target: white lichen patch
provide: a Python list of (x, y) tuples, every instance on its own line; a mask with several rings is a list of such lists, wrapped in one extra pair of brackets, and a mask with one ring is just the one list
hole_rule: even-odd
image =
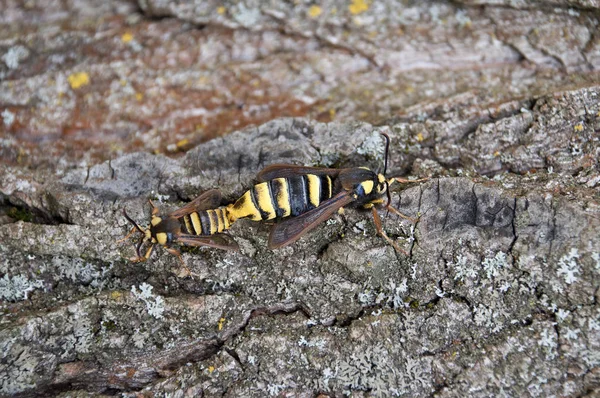
[(3, 278), (0, 278), (0, 299), (3, 300), (16, 302), (28, 299), (29, 293), (36, 289), (42, 288), (44, 283), (40, 280), (30, 279), (23, 275), (16, 275), (11, 277), (6, 273)]
[(349, 395), (354, 391), (369, 391), (369, 396), (383, 397), (392, 396), (413, 395), (417, 391), (430, 385), (431, 379), (429, 365), (421, 360), (408, 357), (397, 360), (397, 354), (381, 347), (376, 347), (372, 349), (354, 352), (337, 364), (335, 372), (330, 370), (324, 377), (323, 384), (332, 385), (338, 388), (342, 388), (345, 394)]
[(579, 264), (576, 260), (580, 257), (577, 248), (571, 248), (569, 252), (560, 258), (558, 262), (558, 268), (557, 272), (558, 276), (563, 276), (566, 283), (569, 285), (573, 283), (577, 280), (576, 274), (580, 274), (581, 272)]
[(387, 285), (380, 289), (367, 288), (358, 294), (358, 301), (364, 306), (370, 306), (375, 304), (380, 305), (385, 305), (394, 309), (404, 308), (408, 306), (408, 304), (404, 299), (408, 292), (407, 278), (404, 278), (399, 282), (389, 278)]
[(15, 114), (8, 109), (4, 109), (2, 113), (0, 115), (2, 117), (4, 125), (8, 128), (9, 127), (14, 123), (15, 119)]
[(26, 47), (20, 45), (16, 45), (8, 49), (8, 50), (2, 57), (2, 59), (6, 65), (10, 69), (17, 69), (22, 61), (26, 59), (29, 56), (30, 52)]
[(507, 258), (506, 253), (500, 251), (492, 258), (485, 258), (482, 264), (484, 270), (488, 279), (499, 276), (501, 270), (509, 267), (509, 263), (507, 262)]
[(165, 308), (164, 307), (164, 300), (162, 296), (158, 295), (153, 295), (152, 292), (153, 286), (146, 283), (139, 286), (140, 290), (139, 292), (134, 284), (131, 289), (132, 294), (138, 299), (142, 301), (146, 304), (146, 308), (149, 314), (157, 319), (162, 319)]
[(552, 332), (549, 328), (543, 330), (540, 334), (540, 338), (538, 341), (538, 345), (542, 346), (546, 354), (547, 359), (554, 359), (558, 353), (556, 351), (558, 347), (556, 334), (553, 329)]
[(8, 366), (0, 363), (0, 373), (2, 376), (0, 379), (0, 394), (12, 395), (27, 389), (35, 387), (35, 368), (39, 365), (40, 359), (33, 356), (32, 353), (33, 348), (29, 346), (14, 345), (10, 348), (19, 353), (17, 360)]
[(364, 155), (372, 157), (378, 160), (383, 160), (384, 155), (385, 151), (385, 143), (384, 139), (379, 132), (374, 132), (364, 140), (361, 145), (356, 148), (356, 152), (361, 155)]
[(600, 272), (600, 253), (598, 252), (593, 252), (591, 255), (591, 256), (594, 261), (595, 262), (594, 267), (597, 272)]
[(326, 345), (326, 341), (323, 339), (312, 339), (310, 340), (305, 338), (305, 336), (301, 335), (299, 341), (298, 340), (298, 345), (302, 347), (317, 348), (318, 350), (322, 350), (324, 349)]
[(461, 254), (456, 257), (456, 260), (448, 263), (449, 266), (454, 267), (455, 271), (455, 275), (454, 279), (463, 282), (465, 281), (465, 278), (472, 279), (476, 278), (478, 274), (478, 270), (475, 268), (474, 264), (469, 262), (467, 257)]

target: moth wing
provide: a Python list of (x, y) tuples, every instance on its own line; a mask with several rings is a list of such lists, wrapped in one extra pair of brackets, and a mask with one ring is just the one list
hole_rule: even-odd
[(257, 178), (258, 182), (263, 182), (278, 178), (287, 178), (301, 175), (312, 174), (320, 176), (327, 175), (331, 177), (335, 177), (339, 174), (341, 169), (326, 168), (302, 166), (289, 164), (274, 164), (266, 167), (257, 174)]
[(185, 245), (190, 246), (206, 246), (226, 250), (230, 250), (239, 251), (239, 247), (237, 243), (233, 238), (226, 234), (202, 235), (197, 235), (181, 234), (177, 237), (177, 241)]
[(271, 230), (269, 237), (268, 246), (271, 249), (279, 248), (290, 244), (294, 242), (307, 232), (313, 229), (318, 225), (330, 217), (341, 208), (355, 200), (351, 192), (344, 191), (332, 198), (324, 202), (317, 207), (297, 217), (287, 219), (274, 225)]
[(176, 218), (180, 218), (186, 215), (188, 215), (194, 212), (217, 208), (220, 205), (222, 196), (219, 190), (212, 189), (207, 191), (184, 206), (172, 212), (169, 216)]

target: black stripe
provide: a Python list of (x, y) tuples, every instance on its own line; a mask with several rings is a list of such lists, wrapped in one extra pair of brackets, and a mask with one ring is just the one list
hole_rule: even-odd
[[(219, 223), (225, 230), (225, 225), (224, 216), (221, 208), (216, 208), (215, 211), (219, 221)], [(218, 227), (217, 230), (218, 232)]]
[(276, 214), (277, 216), (277, 203), (276, 198), (274, 195), (274, 193), (271, 187), (270, 180), (267, 184), (268, 191), (273, 209), (275, 209)]
[(270, 191), (272, 198), (275, 211), (277, 217), (283, 217), (284, 212), (285, 210), (279, 207), (276, 200), (277, 196), (279, 196), (283, 188), (283, 185), (280, 179), (274, 179), (269, 181), (269, 185)]
[[(251, 195), (252, 200), (256, 208), (259, 212), (262, 220), (267, 220), (269, 216), (268, 212), (262, 210), (258, 203), (257, 196), (255, 189), (256, 189), (256, 185), (250, 189)], [(272, 200), (274, 199), (270, 198), (272, 202)], [(268, 183), (267, 186), (269, 185)]]
[(291, 216), (297, 216), (302, 214), (306, 211), (307, 205), (306, 179), (305, 176), (295, 176), (287, 179), (288, 184), (289, 188), (289, 192), (291, 212)]
[(187, 215), (180, 218), (179, 219), (179, 224), (181, 224), (181, 231), (185, 234), (189, 234), (189, 232), (185, 223), (185, 218), (190, 216), (188, 216)]
[(210, 235), (210, 229), (211, 221), (207, 211), (202, 211), (198, 213), (201, 225), (203, 235)]
[(211, 224), (211, 226), (214, 226), (216, 232), (218, 229), (218, 217), (213, 210), (209, 214), (208, 210), (207, 213), (209, 216)]
[(331, 198), (332, 196), (331, 188), (332, 188), (331, 184), (331, 180), (329, 176), (325, 175), (321, 175), (320, 178), (321, 191), (320, 200), (321, 203)]

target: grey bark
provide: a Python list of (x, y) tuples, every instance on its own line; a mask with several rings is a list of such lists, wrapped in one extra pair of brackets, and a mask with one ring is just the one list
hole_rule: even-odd
[[(56, 173), (10, 164), (0, 164), (0, 310), (0, 394), (8, 396), (168, 395), (179, 396), (380, 396), (595, 396), (600, 384), (600, 315), (599, 299), (600, 246), (599, 195), (600, 86), (596, 85), (598, 65), (597, 6), (596, 2), (464, 2), (486, 6), (464, 8), (486, 43), (494, 35), (502, 42), (491, 49), (464, 43), (475, 58), (466, 60), (455, 42), (438, 47), (411, 29), (405, 30), (415, 41), (395, 50), (395, 42), (377, 46), (353, 30), (340, 51), (365, 60), (365, 76), (369, 83), (383, 76), (378, 68), (390, 67), (394, 77), (394, 50), (408, 60), (415, 53), (412, 80), (438, 77), (441, 92), (427, 92), (438, 80), (424, 81), (415, 94), (386, 91), (399, 82), (387, 80), (376, 87), (383, 101), (369, 105), (381, 119), (377, 125), (352, 120), (351, 113), (373, 99), (350, 101), (343, 122), (322, 123), (306, 118), (281, 118), (206, 142), (177, 159), (141, 152), (125, 154), (89, 167), (71, 166)], [(191, 274), (173, 257), (160, 248), (147, 263), (130, 263), (134, 242), (116, 243), (131, 228), (120, 212), (124, 209), (143, 226), (150, 220), (149, 197), (166, 213), (211, 188), (220, 188), (227, 203), (246, 191), (261, 167), (274, 163), (382, 169), (383, 157), (382, 131), (391, 135), (391, 175), (430, 177), (428, 182), (393, 186), (392, 204), (417, 223), (381, 211), (385, 230), (410, 256), (398, 253), (377, 234), (370, 213), (347, 208), (289, 247), (267, 250), (268, 225), (241, 220), (230, 231), (242, 249), (239, 253), (210, 249), (184, 249), (183, 258)], [(140, 1), (142, 10), (153, 17), (175, 16), (196, 24), (220, 24), (248, 35), (290, 25), (286, 35), (309, 31), (312, 36), (333, 45), (344, 26), (310, 21), (287, 3), (273, 3), (282, 9), (234, 2), (223, 17), (204, 17), (201, 7), (215, 8), (209, 1), (187, 6), (178, 2)], [(10, 89), (3, 81), (3, 102), (30, 106), (30, 92)], [(516, 85), (492, 79), (504, 74), (486, 64), (507, 61)], [(557, 39), (539, 33), (550, 20), (569, 34)], [(440, 70), (421, 73), (423, 51), (431, 55)], [(32, 86), (42, 77), (35, 75), (11, 83)], [(350, 89), (325, 80), (323, 92)], [(463, 72), (447, 68), (459, 59), (469, 65)], [(389, 1), (371, 23), (391, 14)], [(455, 4), (437, 3), (444, 11), (455, 15)], [(323, 3), (323, 9), (347, 7), (347, 3)], [(482, 77), (458, 89), (450, 83)], [(415, 29), (422, 21), (402, 21)], [(387, 35), (394, 21), (381, 25)], [(343, 96), (333, 95), (335, 104), (342, 104)], [(539, 69), (524, 77), (531, 64)], [(345, 58), (339, 51), (327, 60)], [(426, 11), (410, 3), (406, 9)]]

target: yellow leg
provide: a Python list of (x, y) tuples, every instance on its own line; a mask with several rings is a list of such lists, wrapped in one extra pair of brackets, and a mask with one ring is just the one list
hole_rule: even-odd
[(382, 223), (378, 213), (375, 207), (373, 207), (372, 212), (375, 224), (378, 234), (382, 237), (397, 251), (402, 253), (407, 256), (409, 256), (409, 254), (404, 250), (399, 247), (385, 232), (382, 227)]
[(125, 241), (136, 231), (136, 227), (134, 226), (128, 234), (123, 238), (116, 241), (117, 244), (119, 244)]
[(183, 260), (181, 253), (177, 249), (171, 248), (165, 248), (169, 253), (176, 256), (184, 267), (186, 266), (185, 262)]
[(389, 205), (385, 207), (387, 210), (399, 216), (400, 217), (410, 221), (413, 223), (416, 223), (417, 221), (417, 220), (405, 215), (398, 210), (390, 205)]
[(150, 246), (145, 255), (141, 257), (135, 257), (130, 259), (131, 262), (143, 262), (148, 260), (152, 253), (154, 246), (154, 244)]
[(158, 209), (153, 203), (150, 199), (148, 201), (152, 208), (152, 214), (153, 216), (158, 214), (159, 210)]
[(188, 268), (183, 259), (180, 251), (176, 249), (172, 248), (164, 248), (171, 254), (177, 256), (183, 267), (185, 269), (185, 273), (178, 275), (184, 277), (192, 275), (192, 271)]
[(393, 180), (398, 182), (401, 183), (412, 183), (423, 182), (429, 180), (429, 177), (413, 180), (406, 179), (402, 178), (394, 177)]

